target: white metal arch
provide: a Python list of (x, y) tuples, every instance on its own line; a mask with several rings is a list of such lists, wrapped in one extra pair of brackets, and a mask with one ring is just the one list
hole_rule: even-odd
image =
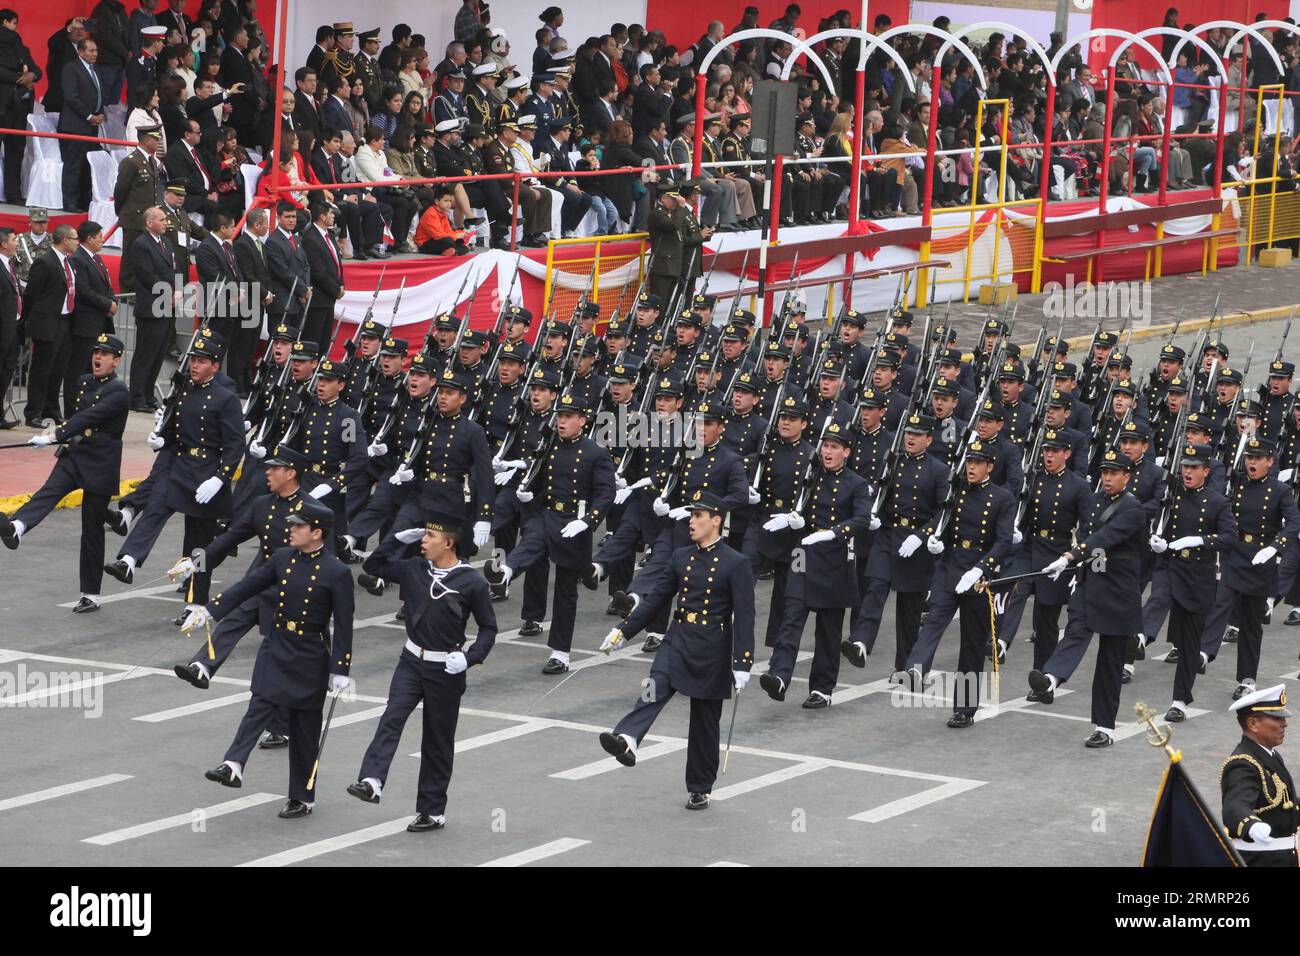
[[(985, 29), (990, 29), (1009, 34), (1026, 41), (1031, 50), (1039, 56), (1045, 67), (1050, 66), (1051, 60), (1046, 51), (1031, 35), (1019, 27), (1000, 21), (981, 21), (964, 27), (951, 35), (955, 39), (960, 39), (972, 33)], [(947, 41), (937, 54), (937, 60), (941, 63), (953, 41)], [(1049, 69), (1047, 78), (1049, 83), (1056, 85), (1056, 71)]]
[(1159, 52), (1147, 41), (1134, 33), (1108, 28), (1094, 28), (1069, 41), (1056, 55), (1051, 62), (1051, 72), (1055, 73), (1066, 53), (1093, 37), (1114, 37), (1124, 39), (1137, 44), (1150, 54), (1161, 69), (1167, 82), (1173, 83), (1172, 73)]
[(1247, 33), (1255, 34), (1269, 53), (1277, 66), (1280, 74), (1284, 74), (1285, 70), (1271, 42), (1258, 31), (1265, 29), (1280, 29), (1300, 38), (1300, 27), (1283, 21), (1271, 20), (1254, 21), (1250, 26), (1241, 25), (1241, 29), (1228, 40), (1228, 50)]
[(795, 53), (802, 51), (816, 65), (826, 82), (827, 90), (835, 86), (828, 69), (820, 57), (806, 41), (782, 32), (765, 28), (754, 28), (736, 32), (720, 40), (707, 54), (696, 70), (697, 78), (707, 76), (708, 67), (715, 58), (724, 48), (742, 40), (760, 37), (779, 40), (792, 43)]
[[(1177, 28), (1159, 26), (1139, 31), (1135, 36), (1141, 38), (1160, 35), (1178, 36), (1182, 38), (1172, 54), (1176, 66), (1178, 52), (1180, 52), (1184, 42), (1191, 42), (1207, 54), (1226, 84), (1227, 73), (1218, 54), (1208, 43), (1191, 32)], [(1117, 50), (1111, 61), (1112, 66), (1120, 52), (1132, 44), (1126, 40)]]
[(980, 81), (981, 87), (987, 89), (988, 83), (981, 64), (971, 48), (955, 35), (924, 24), (902, 24), (879, 35), (878, 39), (882, 42), (886, 42), (894, 36), (919, 33), (937, 37), (943, 40), (948, 44), (956, 47), (974, 67)]
[[(915, 93), (915, 86), (905, 61), (895, 48), (881, 40), (873, 34), (854, 28), (836, 28), (818, 33), (805, 39), (810, 45), (821, 41), (838, 37), (852, 38), (862, 41), (859, 54), (858, 71), (864, 69), (869, 55), (868, 47), (883, 49), (900, 69), (900, 75), (904, 77), (910, 90)], [(787, 63), (782, 79), (786, 78), (791, 68), (791, 64)]]
[[(1285, 71), (1283, 64), (1270, 43), (1255, 26), (1247, 26), (1237, 21), (1227, 20), (1216, 20), (1197, 25), (1189, 32), (1198, 35), (1211, 29), (1226, 28), (1232, 28), (1238, 31), (1225, 47), (1225, 52), (1230, 53), (1233, 45), (1244, 35), (1252, 35), (1261, 42), (1277, 67), (1280, 73)], [(1173, 53), (1176, 63), (1176, 58), (1186, 40), (1184, 38), (1175, 47)]]

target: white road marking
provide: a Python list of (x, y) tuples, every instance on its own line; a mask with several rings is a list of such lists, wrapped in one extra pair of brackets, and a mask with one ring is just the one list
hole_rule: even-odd
[(982, 786), (978, 781), (958, 781), (942, 784), (911, 796), (892, 801), (869, 810), (848, 817), (850, 821), (877, 823), (909, 812)]
[(317, 841), (239, 864), (240, 867), (281, 867), (390, 836), (405, 830), (412, 817), (408, 816), (337, 836)]
[(282, 800), (284, 796), (258, 792), (214, 805), (120, 829), (83, 839), (81, 842), (103, 846), (111, 845), (164, 831), (193, 825), (196, 820), (207, 820), (271, 802)]
[[(331, 723), (332, 727), (341, 727), (376, 719), (382, 715), (387, 706), (375, 706), (353, 713), (336, 716)], [(417, 704), (417, 709), (422, 709), (422, 704)]]
[[(150, 596), (167, 592), (175, 593), (177, 585), (173, 582), (149, 587), (141, 587), (115, 594), (102, 595), (96, 599), (101, 606), (126, 600)], [(56, 605), (61, 608), (74, 608), (77, 602), (69, 602)], [(219, 583), (214, 579), (213, 584)]]
[(1016, 712), (1024, 714), (1042, 716), (1091, 723), (1090, 718), (1078, 715), (1070, 714), (1055, 710), (1042, 707), (1036, 708), (1015, 708)]
[(742, 863), (727, 861), (718, 861), (707, 865), (708, 868), (723, 867), (743, 867), (747, 868), (751, 865)]
[(36, 689), (12, 696), (0, 698), (0, 707), (22, 705), (76, 693), (89, 688), (150, 675), (148, 670), (142, 669), (138, 670), (125, 670), (108, 674), (99, 674), (93, 677), (65, 683), (57, 683), (46, 688)]
[(119, 774), (109, 774), (46, 789), (15, 797), (0, 799), (0, 812), (89, 790), (132, 779), (133, 775)]
[[(758, 790), (823, 769), (828, 765), (816, 759), (798, 763), (713, 791), (711, 796), (714, 801), (723, 800)], [(733, 747), (733, 752), (738, 748)]]
[[(611, 756), (560, 772), (550, 774), (551, 778), (570, 780), (581, 780), (624, 767)], [(636, 755), (638, 764), (651, 759), (685, 749), (686, 742), (678, 740), (661, 742), (639, 750)]]
[[(1146, 732), (1149, 726), (1144, 722), (1133, 721), (1118, 724), (1115, 729), (1114, 738), (1117, 742)], [(1186, 712), (1188, 720), (1211, 713), (1210, 711), (1188, 706)], [(1157, 719), (1158, 724), (1164, 724), (1163, 716)]]
[[(456, 741), (455, 746), (455, 753), (459, 754), (472, 750), (535, 733), (547, 729), (549, 725), (542, 721), (532, 721), (518, 724), (495, 731)], [(418, 752), (411, 756), (421, 756)]]
[(592, 841), (566, 837), (526, 850), (480, 864), (481, 867), (518, 867), (563, 853), (589, 844)]
[(156, 723), (174, 719), (246, 702), (251, 699), (251, 692), (244, 692), (216, 698), (210, 698), (196, 703), (138, 716), (132, 720), (143, 722)]

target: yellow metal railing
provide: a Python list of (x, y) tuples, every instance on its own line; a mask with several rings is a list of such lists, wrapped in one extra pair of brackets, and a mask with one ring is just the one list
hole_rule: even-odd
[[(619, 299), (623, 297), (622, 315), (633, 307), (631, 299), (645, 274), (649, 233), (632, 233), (619, 235), (550, 240), (547, 249), (543, 315), (553, 312), (557, 318), (567, 321), (581, 299), (589, 276), (591, 287), (587, 300), (601, 304), (601, 313), (597, 323), (608, 321)], [(557, 248), (588, 247), (588, 255), (556, 259)], [(610, 244), (637, 242), (636, 251), (613, 252), (606, 249)], [(557, 281), (561, 268), (570, 281)], [(628, 268), (635, 261), (636, 269)]]

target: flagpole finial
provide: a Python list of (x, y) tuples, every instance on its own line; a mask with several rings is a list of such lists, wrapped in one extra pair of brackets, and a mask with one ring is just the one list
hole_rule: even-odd
[(1146, 724), (1145, 737), (1150, 746), (1163, 748), (1173, 764), (1181, 761), (1181, 752), (1175, 750), (1170, 744), (1174, 730), (1167, 724), (1157, 725), (1154, 719), (1159, 715), (1140, 700), (1135, 706), (1135, 711), (1140, 722)]

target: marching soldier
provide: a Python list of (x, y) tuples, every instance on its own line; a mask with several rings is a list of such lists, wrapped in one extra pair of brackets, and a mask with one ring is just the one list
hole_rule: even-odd
[[(874, 496), (887, 467), (887, 461), (895, 442), (895, 435), (884, 428), (885, 405), (872, 387), (868, 387), (862, 390), (857, 407), (857, 418), (848, 429), (852, 447), (847, 467), (868, 481)], [(870, 554), (874, 532), (880, 523), (873, 513), (865, 528), (858, 533), (854, 542), (855, 567), (859, 596), (865, 590), (867, 561)], [(855, 626), (860, 615), (860, 605), (856, 603), (851, 608), (850, 623)]]
[(1020, 399), (1025, 388), (1025, 368), (1017, 362), (1005, 362), (999, 373), (997, 384), (1001, 397), (1001, 403), (1004, 414), (1004, 427), (1001, 435), (1011, 443), (1018, 446), (1032, 443), (1033, 437), (1031, 431), (1033, 423), (1034, 406)]
[(1020, 446), (1003, 440), (1005, 410), (1000, 402), (989, 399), (979, 409), (976, 424), (976, 432), (993, 464), (991, 481), (1004, 488), (1017, 490), (1023, 488), (1024, 482), (1022, 458), (1023, 452)]
[[(265, 483), (265, 470), (262, 462), (269, 449), (279, 445), (288, 433), (291, 421), (313, 398), (306, 391), (319, 363), (317, 343), (296, 338), (296, 328), (280, 324), (273, 333), (270, 345), (275, 369), (269, 377), (266, 397), (254, 403), (249, 412), (251, 419), (246, 419), (255, 436), (248, 443), (241, 476), (234, 489), (233, 509), (241, 512), (253, 495), (261, 494)], [(278, 387), (286, 361), (289, 365), (287, 380)]]
[[(454, 754), (455, 733), (469, 666), (483, 664), (495, 641), (497, 626), (484, 578), (458, 558), (457, 545), (463, 522), (459, 512), (435, 516), (422, 528), (404, 530), (387, 539), (365, 562), (366, 572), (399, 583), (407, 612), (404, 618), (407, 636), (390, 683), (387, 703), (361, 765), (357, 782), (350, 784), (346, 792), (366, 802), (379, 803), (406, 721), (419, 703), (424, 709), (416, 816), (406, 828), (411, 832), (424, 832), (443, 828)], [(398, 558), (399, 546), (419, 541), (421, 557)], [(470, 615), (479, 627), (475, 639), (465, 648)]]
[(79, 379), (75, 412), (64, 425), (30, 438), (27, 442), (35, 448), (58, 443), (57, 460), (47, 480), (11, 518), (0, 512), (0, 539), (11, 551), (18, 548), (23, 535), (42, 521), (67, 494), (78, 488), (83, 489), (79, 579), (82, 593), (72, 613), (86, 613), (98, 610), (105, 549), (104, 525), (109, 515), (108, 500), (119, 491), (122, 439), (129, 411), (129, 391), (116, 374), (124, 351), (124, 343), (113, 335), (99, 334), (91, 355), (91, 372)]
[(372, 319), (366, 319), (357, 331), (356, 350), (349, 363), (350, 377), (342, 395), (342, 400), (350, 406), (360, 411), (365, 400), (368, 387), (375, 377), (375, 370), (380, 361), (379, 355), (381, 346), (387, 336), (384, 326)]
[(1270, 363), (1267, 383), (1260, 387), (1258, 398), (1262, 414), (1260, 430), (1260, 437), (1271, 441), (1276, 445), (1280, 443), (1296, 402), (1295, 396), (1290, 393), (1295, 369), (1294, 363), (1280, 358)]
[(574, 398), (577, 404), (590, 410), (597, 406), (606, 388), (606, 378), (594, 372), (601, 343), (595, 335), (587, 335), (575, 349), (575, 357), (576, 367), (568, 384), (568, 391)]
[(674, 550), (665, 572), (643, 602), (602, 642), (602, 650), (611, 651), (640, 632), (677, 597), (673, 622), (663, 640), (664, 652), (657, 655), (648, 675), (652, 686), (612, 731), (600, 734), (600, 745), (624, 766), (635, 766), (637, 747), (669, 700), (678, 692), (691, 698), (686, 774), (687, 810), (707, 810), (719, 763), (722, 702), (747, 684), (753, 662), (754, 581), (749, 561), (720, 540), (726, 506), (717, 495), (699, 488), (690, 501), (690, 545)]
[(1288, 718), (1294, 716), (1287, 707), (1286, 686), (1278, 685), (1243, 696), (1231, 705), (1243, 733), (1242, 739), (1221, 768), (1222, 818), (1236, 848), (1248, 866), (1276, 866), (1293, 868), (1297, 865), (1296, 832), (1300, 825), (1300, 809), (1296, 807), (1294, 782), (1278, 750), (1284, 740)]
[[(346, 485), (365, 469), (369, 457), (366, 430), (356, 410), (340, 401), (340, 395), (350, 373), (346, 361), (333, 362), (326, 359), (318, 365), (315, 393), (302, 415), (300, 425), (287, 442), (302, 452), (310, 462), (307, 486), (309, 495), (329, 507), (335, 515), (332, 526), (337, 536), (347, 532)], [(329, 539), (326, 546), (333, 547), (334, 539)]]
[(520, 405), (526, 398), (523, 375), (532, 351), (526, 343), (505, 341), (498, 348), (496, 357), (497, 371), (497, 381), (486, 386), (475, 417), (485, 430), (488, 443), (495, 455), (501, 451), (519, 416)]
[[(770, 423), (755, 412), (760, 388), (754, 377), (747, 372), (737, 374), (731, 392), (732, 400), (722, 439), (724, 444), (743, 459), (747, 478), (751, 484)], [(751, 505), (730, 515), (727, 536), (729, 545), (742, 551), (745, 534), (751, 514)]]
[(648, 355), (651, 341), (659, 323), (663, 307), (663, 300), (658, 294), (651, 292), (644, 292), (638, 297), (635, 307), (634, 323), (629, 331), (629, 350), (644, 359)]
[(251, 685), (252, 699), (222, 764), (205, 773), (205, 778), (229, 787), (242, 787), (243, 771), (258, 737), (271, 721), (277, 707), (286, 709), (289, 732), (289, 798), (278, 816), (283, 819), (303, 818), (313, 812), (322, 709), (327, 690), (336, 696), (350, 687), (354, 589), (351, 575), (346, 566), (324, 548), (332, 532), (333, 513), (324, 505), (309, 498), (300, 501), (286, 520), (290, 527), (290, 546), (275, 551), (269, 560), (216, 597), (208, 607), (199, 607), (189, 613), (182, 628), (187, 634), (236, 612), (247, 601), (269, 591), (277, 592), (276, 608), (254, 666)]

